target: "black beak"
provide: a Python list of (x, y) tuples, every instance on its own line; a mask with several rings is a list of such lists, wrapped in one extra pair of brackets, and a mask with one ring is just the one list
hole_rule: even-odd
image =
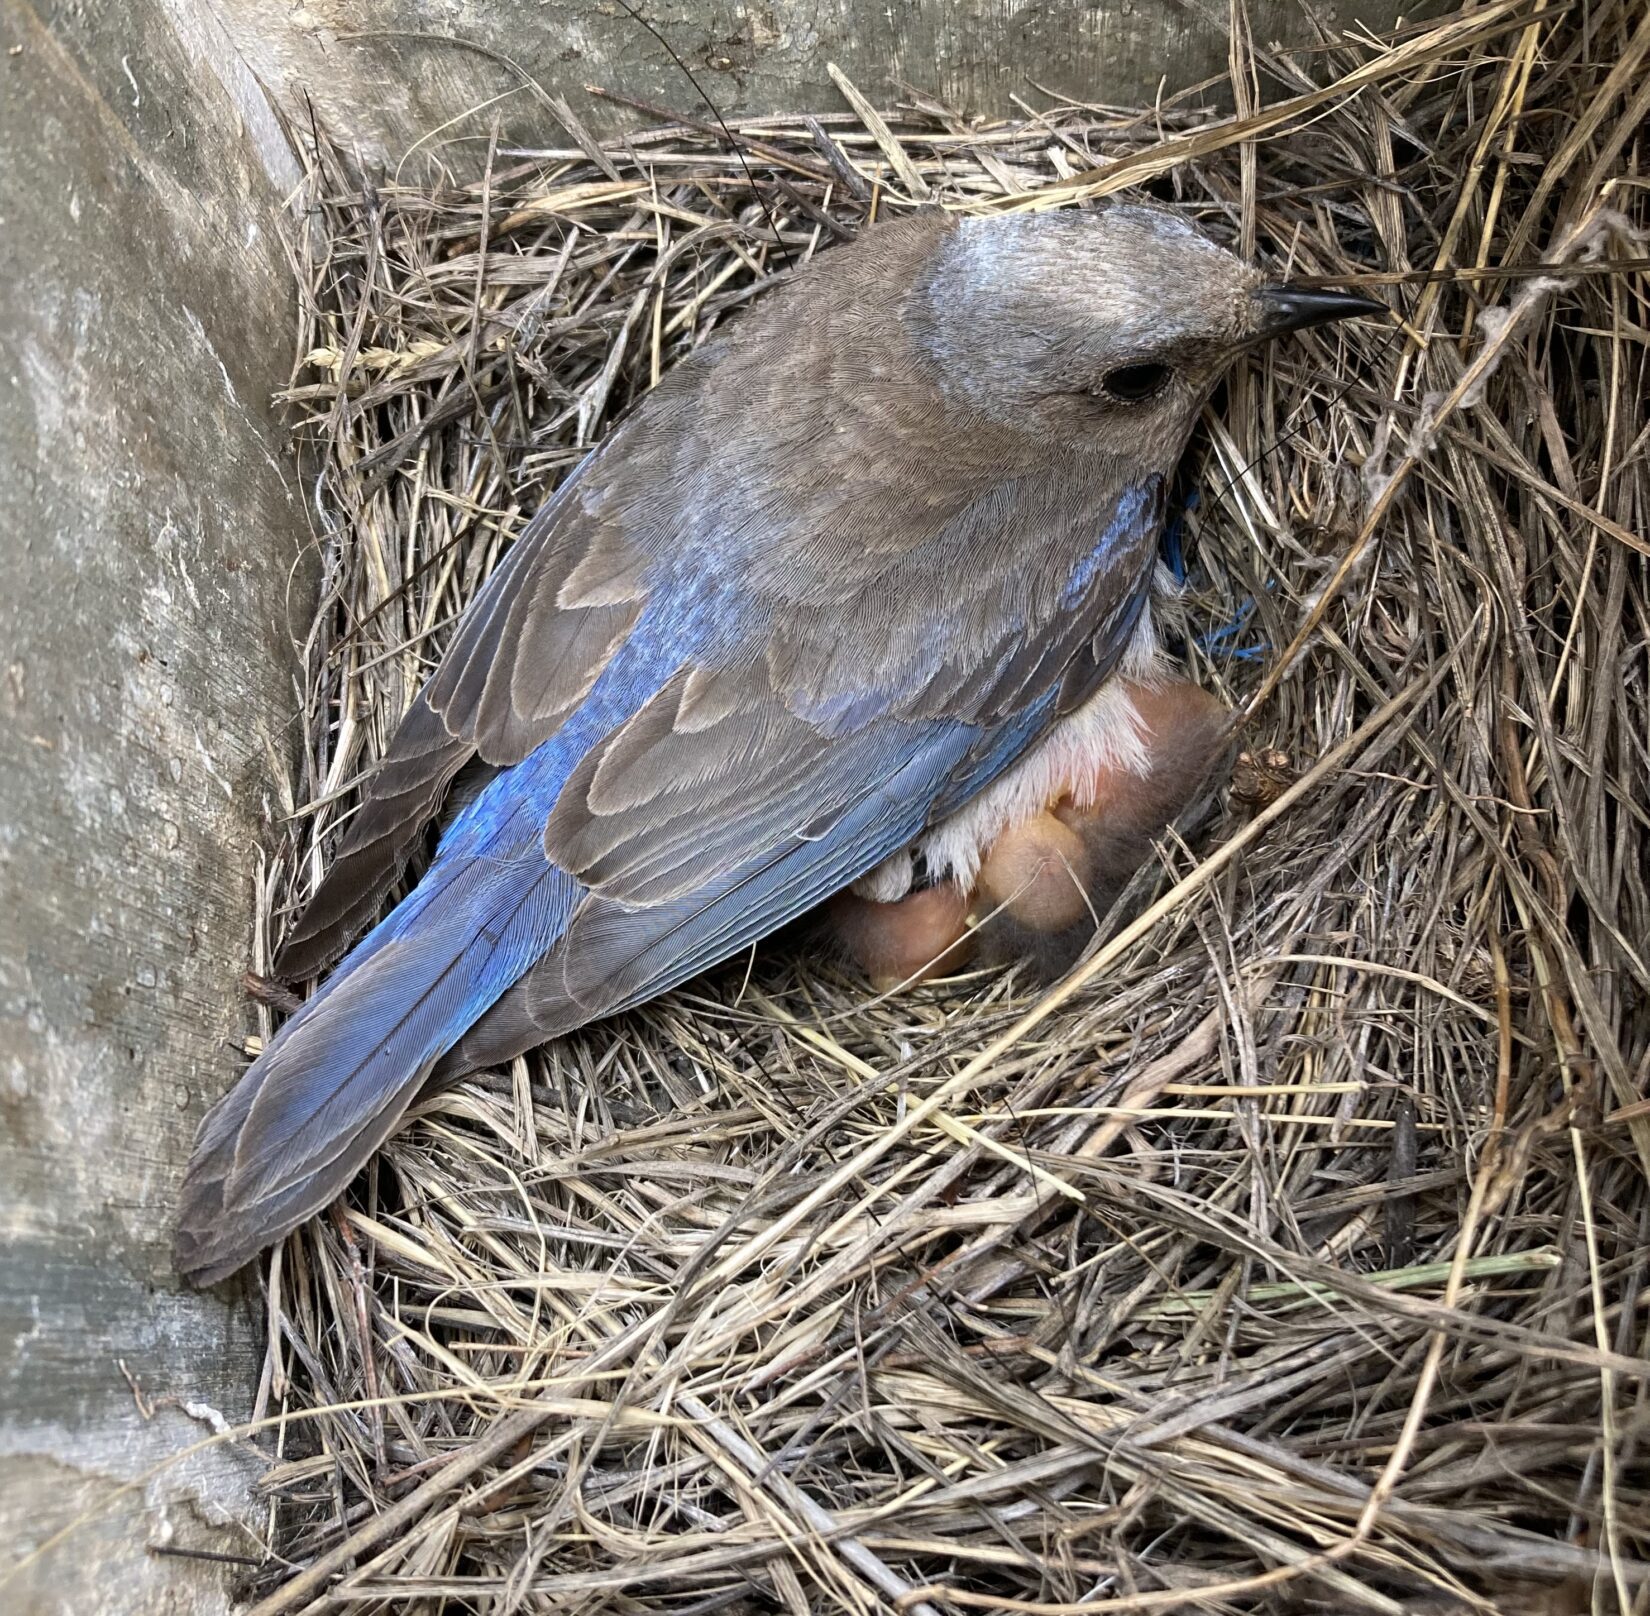
[(1286, 283), (1262, 286), (1253, 294), (1257, 308), (1256, 333), (1257, 339), (1265, 339), (1350, 317), (1390, 313), (1387, 306), (1381, 302), (1352, 293), (1297, 287)]

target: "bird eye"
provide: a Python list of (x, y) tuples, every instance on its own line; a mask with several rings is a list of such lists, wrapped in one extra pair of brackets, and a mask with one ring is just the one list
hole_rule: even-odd
[(1167, 365), (1149, 362), (1118, 367), (1106, 373), (1101, 380), (1102, 391), (1112, 398), (1124, 403), (1138, 403), (1147, 401), (1161, 392), (1170, 380), (1171, 372)]

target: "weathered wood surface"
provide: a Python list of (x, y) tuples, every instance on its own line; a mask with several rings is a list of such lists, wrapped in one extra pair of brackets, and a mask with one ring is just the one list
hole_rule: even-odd
[[(261, 1352), (247, 1303), (180, 1290), (171, 1274), (168, 1224), (181, 1165), (202, 1110), (235, 1073), (252, 876), (269, 773), (266, 746), (284, 747), (293, 706), (288, 601), (305, 618), (314, 583), (297, 565), (307, 526), (269, 401), (291, 362), (292, 284), (274, 218), (297, 173), (255, 86), (205, 15), (168, 15), (150, 0), (128, 5), (129, 29), (109, 30), (105, 11), (0, 0), (0, 828), (0, 1578), (86, 1511), (95, 1517), (0, 1587), (7, 1615), (212, 1611), (229, 1606), (225, 1568), (151, 1553), (151, 1544), (246, 1553), (251, 1541), (223, 1523), (245, 1503), (246, 1459), (222, 1449), (122, 1491), (158, 1461), (212, 1434), (205, 1409), (246, 1418)], [(148, 1399), (197, 1401), (196, 1416), (166, 1405), (144, 1419), (121, 1363)]]
[[(737, 0), (633, 0), (634, 9), (665, 37), (715, 105), (727, 111), (845, 110), (825, 67), (833, 60), (876, 105), (887, 104), (908, 84), (965, 113), (1011, 114), (1016, 94), (1046, 106), (1037, 87), (1087, 99), (1137, 104), (1223, 74), (1227, 64), (1226, 5), (1219, 0), (797, 0), (788, 3), (741, 3)], [(635, 121), (615, 106), (583, 96), (587, 82), (703, 116), (703, 103), (658, 41), (612, 0), (223, 0), (227, 22), (249, 64), (285, 99), (307, 95), (331, 129), (393, 164), (410, 154), (439, 157), (459, 171), (474, 166), (496, 121), (504, 140), (530, 146), (567, 143), (529, 81), (551, 95), (564, 95), (594, 129)], [(1307, 45), (1321, 36), (1300, 0), (1248, 0), (1253, 38)], [(1404, 10), (1395, 0), (1331, 0), (1312, 9), (1324, 30), (1388, 24)]]

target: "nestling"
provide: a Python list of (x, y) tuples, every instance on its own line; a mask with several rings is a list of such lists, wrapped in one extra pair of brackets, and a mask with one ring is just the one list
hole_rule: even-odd
[(970, 892), (1003, 836), (1038, 818), (1082, 777), (1151, 779), (1139, 696), (1160, 681), (1147, 599), (1166, 481), (1214, 380), (1241, 348), (1281, 332), (1381, 307), (1357, 297), (1276, 287), (1166, 211), (1121, 207), (964, 220), (931, 211), (879, 226), (800, 273), (670, 374), (537, 513), (457, 628), (446, 654), (407, 714), (330, 868), (276, 962), (289, 979), (315, 977), (361, 933), (461, 769), (474, 781), (419, 885), (357, 943), (203, 1123), (182, 1195), (178, 1267), (201, 1283), (227, 1274), (337, 1196), (427, 1082), (477, 1070), (646, 999), (725, 959), (857, 881), (886, 901), (906, 896), (916, 851), (936, 882)]
[(942, 879), (889, 901), (876, 896), (906, 875), (896, 866), (894, 883), (880, 870), (832, 900), (825, 913), (828, 932), (882, 991), (958, 970), (978, 958), (987, 963), (1028, 963), (1045, 978), (1069, 968), (1164, 829), (1222, 783), (1230, 763), (1230, 716), (1217, 699), (1193, 684), (1165, 678), (1147, 682), (1119, 677), (1115, 686), (1131, 705), (1132, 745), (1071, 752), (1040, 805), (1033, 801), (981, 848), (971, 886), (965, 887), (954, 863)]

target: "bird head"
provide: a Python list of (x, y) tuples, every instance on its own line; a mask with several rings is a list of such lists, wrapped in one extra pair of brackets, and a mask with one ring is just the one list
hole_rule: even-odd
[(1126, 449), (1135, 461), (1167, 467), (1178, 456), (1200, 407), (1221, 373), (1242, 350), (1272, 337), (1350, 315), (1385, 313), (1384, 305), (1361, 297), (1268, 282), (1260, 271), (1211, 241), (1171, 211), (1148, 206), (1114, 205), (1106, 208), (962, 218), (943, 234), (908, 307), (908, 318), (948, 397), (1000, 424), (1075, 445)]

